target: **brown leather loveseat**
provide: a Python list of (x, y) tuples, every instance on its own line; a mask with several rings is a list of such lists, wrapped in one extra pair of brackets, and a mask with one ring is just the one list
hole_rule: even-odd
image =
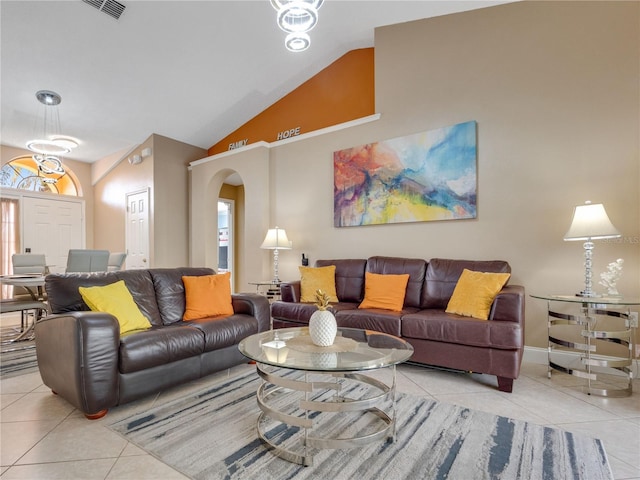
[[(133, 270), (100, 273), (52, 274), (45, 279), (51, 313), (36, 325), (36, 350), (39, 369), (44, 384), (82, 411), (89, 418), (99, 418), (111, 407), (193, 380), (247, 361), (237, 348), (240, 341), (250, 335), (270, 329), (269, 304), (265, 297), (255, 294), (232, 294), (233, 315), (212, 317), (186, 322), (182, 320), (186, 304), (183, 276), (212, 275), (214, 271), (207, 268), (188, 268)], [(133, 331), (121, 336), (119, 324), (115, 317), (107, 313), (89, 311), (79, 292), (79, 287), (110, 285), (122, 279), (143, 315), (151, 321), (151, 328)]]
[[(499, 391), (511, 392), (514, 379), (518, 378), (524, 347), (524, 287), (506, 284), (493, 301), (488, 321), (444, 312), (464, 269), (481, 272), (510, 273), (509, 263), (502, 261), (481, 261), (438, 259), (426, 260), (378, 256), (365, 259), (317, 260), (315, 267), (335, 265), (336, 292), (339, 302), (332, 305), (338, 326), (375, 330), (402, 337), (412, 344), (414, 351), (411, 362), (493, 375), (497, 377)], [(410, 274), (402, 311), (357, 308), (364, 298), (365, 272), (380, 274)], [(271, 312), (276, 328), (307, 325), (316, 307), (312, 304), (300, 302), (300, 281), (281, 285), (282, 300), (272, 303)]]

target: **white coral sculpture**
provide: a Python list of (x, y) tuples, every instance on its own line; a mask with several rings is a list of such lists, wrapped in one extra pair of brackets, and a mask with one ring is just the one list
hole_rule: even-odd
[(620, 296), (616, 286), (617, 282), (622, 275), (622, 271), (624, 260), (622, 259), (618, 259), (614, 262), (610, 262), (607, 268), (607, 271), (600, 274), (601, 279), (599, 284), (607, 288), (608, 295), (613, 296)]

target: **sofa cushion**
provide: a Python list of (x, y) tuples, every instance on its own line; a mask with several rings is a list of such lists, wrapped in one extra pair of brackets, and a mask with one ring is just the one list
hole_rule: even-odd
[[(299, 303), (280, 301), (276, 301), (271, 304), (271, 314), (274, 319), (278, 319), (290, 321), (303, 324), (308, 324), (311, 316), (318, 308), (313, 304), (307, 303)], [(332, 303), (328, 309), (330, 311), (335, 315), (338, 311), (357, 309), (358, 303), (342, 302), (337, 303)]]
[(79, 291), (84, 301), (92, 311), (109, 313), (115, 317), (119, 323), (121, 335), (134, 330), (148, 329), (151, 325), (148, 319), (143, 315), (133, 299), (123, 280), (121, 280), (105, 286), (79, 287)]
[(367, 263), (367, 260), (361, 259), (340, 259), (336, 260), (318, 260), (315, 265), (318, 267), (333, 265), (337, 266), (335, 275), (337, 296), (340, 302), (353, 302), (360, 303), (364, 297), (364, 274)]
[(215, 273), (212, 269), (208, 268), (188, 267), (181, 267), (179, 268), (153, 269), (148, 270), (154, 287), (157, 294), (153, 301), (157, 302), (157, 306), (162, 324), (167, 325), (182, 321), (186, 305), (184, 285), (182, 279), (183, 276), (191, 276), (210, 275)]
[(119, 351), (119, 369), (121, 373), (129, 373), (143, 370), (153, 367), (167, 364), (179, 360), (199, 355), (204, 351), (205, 340), (203, 334), (199, 329), (183, 325), (171, 325), (169, 326), (154, 326), (144, 332), (134, 332), (121, 337)]
[(400, 312), (380, 309), (351, 309), (338, 311), (335, 315), (338, 327), (345, 327), (369, 330), (373, 330), (397, 336), (401, 335), (401, 319), (404, 314), (416, 312), (419, 309), (412, 308), (408, 308)]
[(426, 261), (419, 259), (392, 257), (375, 256), (369, 258), (367, 261), (366, 271), (371, 273), (380, 274), (409, 274), (409, 278), (405, 294), (404, 307), (409, 307), (420, 308), (420, 303), (421, 295), (427, 267)]
[(402, 319), (401, 332), (403, 337), (482, 347), (502, 349), (517, 349), (522, 348), (522, 334), (520, 325), (514, 322), (494, 321), (487, 321), (445, 313), (443, 310), (429, 309), (404, 315)]
[(301, 295), (300, 302), (316, 302), (315, 295), (317, 290), (321, 290), (327, 294), (330, 302), (338, 302), (336, 288), (335, 273), (336, 269), (335, 265), (327, 265), (329, 266), (315, 268), (302, 266), (298, 266), (301, 277), (300, 283)]
[(143, 315), (154, 325), (161, 325), (162, 321), (156, 300), (156, 295), (151, 276), (148, 270), (124, 270), (115, 272), (52, 274), (45, 276), (45, 288), (47, 292), (50, 309), (53, 314), (64, 313), (75, 311), (86, 311), (90, 309), (84, 302), (78, 290), (80, 286), (88, 287), (109, 285), (123, 279), (128, 289)]
[(369, 272), (365, 272), (365, 297), (358, 308), (362, 309), (373, 308), (383, 309), (395, 311), (401, 311), (403, 308), (409, 274), (402, 274), (396, 275), (392, 274), (382, 275)]
[(211, 317), (217, 315), (232, 315), (234, 312), (231, 299), (230, 271), (222, 274), (212, 275), (190, 276), (183, 276), (182, 279), (185, 289), (185, 297), (186, 301), (185, 310), (183, 317), (184, 321)]
[(259, 332), (258, 323), (253, 316), (242, 314), (228, 316), (218, 316), (209, 318), (192, 320), (184, 323), (192, 327), (200, 330), (204, 336), (204, 351), (208, 352), (237, 344), (246, 337)]
[(422, 293), (421, 308), (432, 308), (444, 310), (446, 308), (460, 276), (465, 268), (473, 271), (503, 273), (511, 273), (510, 265), (504, 261), (481, 261), (457, 260), (434, 258), (429, 261), (426, 272), (425, 284)]
[(492, 304), (496, 296), (509, 279), (511, 273), (497, 273), (477, 272), (466, 269), (465, 268), (457, 283), (451, 298), (447, 305), (446, 312), (475, 318), (487, 321)]

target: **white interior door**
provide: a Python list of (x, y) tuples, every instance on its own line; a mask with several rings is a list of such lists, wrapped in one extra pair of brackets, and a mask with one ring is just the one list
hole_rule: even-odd
[(65, 271), (68, 253), (69, 249), (80, 249), (85, 248), (83, 205), (83, 200), (65, 200), (24, 196), (22, 204), (23, 208), (22, 219), (23, 231), (22, 247), (24, 252), (38, 253), (45, 254), (47, 263), (51, 272), (57, 272), (61, 273)]
[(149, 190), (126, 194), (127, 208), (126, 244), (127, 250), (126, 269), (139, 269), (150, 268), (149, 259)]
[(234, 279), (234, 214), (234, 201), (227, 199), (218, 199), (218, 267), (217, 269), (218, 273), (227, 272), (231, 272), (231, 283), (233, 291)]

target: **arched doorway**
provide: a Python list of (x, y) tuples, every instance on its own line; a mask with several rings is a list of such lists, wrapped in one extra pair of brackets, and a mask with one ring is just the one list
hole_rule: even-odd
[(217, 201), (217, 272), (231, 272), (232, 291), (238, 291), (236, 283), (236, 267), (239, 261), (236, 254), (239, 250), (240, 235), (244, 222), (244, 184), (238, 172), (232, 172), (225, 178), (220, 188)]

